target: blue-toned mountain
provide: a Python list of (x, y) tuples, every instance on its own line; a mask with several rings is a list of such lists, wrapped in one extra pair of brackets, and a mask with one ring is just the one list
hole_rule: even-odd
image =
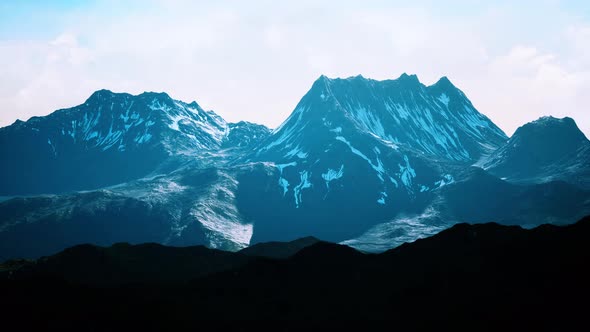
[[(416, 76), (405, 74), (394, 80), (376, 81), (359, 76), (342, 79), (330, 79), (322, 75), (301, 100), (289, 118), (244, 159), (249, 162), (265, 162), (279, 174), (274, 186), (279, 186), (282, 198), (277, 198), (276, 193), (258, 192), (250, 197), (264, 197), (263, 202), (272, 201), (273, 212), (253, 201), (243, 207), (244, 212), (258, 220), (253, 241), (273, 239), (288, 240), (310, 234), (333, 241), (353, 237), (369, 227), (392, 218), (403, 211), (422, 211), (431, 196), (430, 192), (454, 182), (459, 171), (485, 156), (505, 143), (507, 137), (495, 124), (476, 110), (466, 96), (445, 77), (432, 86), (422, 85)], [(280, 227), (273, 221), (280, 215)]]
[[(94, 93), (81, 105), (72, 108), (59, 110), (45, 117), (34, 117), (26, 122), (18, 121), (10, 126), (0, 129), (0, 155), (6, 156), (0, 166), (0, 195), (51, 193), (99, 188), (132, 180), (155, 174), (164, 174), (188, 162), (204, 167), (222, 158), (214, 158), (222, 147), (248, 146), (265, 137), (268, 130), (262, 126), (248, 123), (230, 124), (213, 112), (203, 110), (196, 102), (188, 103), (172, 99), (165, 93), (145, 93), (135, 96), (125, 93), (116, 93), (106, 90), (101, 90)], [(246, 142), (243, 138), (249, 131), (255, 132)], [(239, 133), (233, 133), (232, 128), (239, 128)]]
[(491, 173), (508, 181), (519, 183), (542, 183), (550, 181), (561, 180), (586, 188), (590, 190), (590, 142), (579, 129), (573, 119), (567, 118), (542, 117), (517, 129), (508, 142), (486, 159), (482, 166)]
[(10, 197), (0, 200), (0, 257), (34, 257), (85, 242), (106, 245), (122, 241), (136, 243), (151, 241), (171, 245), (199, 245), (236, 251), (260, 242), (294, 240), (305, 236), (352, 245), (366, 251), (380, 251), (430, 235), (459, 222), (479, 223), (489, 221), (530, 226), (542, 223), (567, 224), (590, 212), (590, 191), (581, 187), (588, 164), (588, 141), (570, 121), (547, 119), (524, 126), (510, 139), (489, 119), (477, 111), (467, 97), (445, 77), (429, 87), (421, 83), (415, 75), (404, 75), (394, 80), (376, 81), (359, 76), (342, 79), (318, 78), (283, 124), (272, 131), (263, 126), (246, 122), (228, 123), (212, 111), (205, 111), (194, 102), (187, 104), (162, 93), (146, 93), (135, 96), (103, 90), (95, 93), (82, 105), (0, 129), (0, 154), (5, 157), (0, 165), (0, 195), (8, 196), (50, 193), (34, 197)]

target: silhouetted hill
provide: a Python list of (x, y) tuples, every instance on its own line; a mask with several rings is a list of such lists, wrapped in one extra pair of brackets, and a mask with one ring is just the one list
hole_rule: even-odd
[[(583, 330), (586, 314), (584, 302), (590, 295), (588, 263), (590, 259), (590, 216), (572, 226), (542, 226), (529, 230), (516, 226), (505, 226), (493, 223), (472, 225), (458, 224), (432, 237), (415, 241), (378, 255), (366, 255), (345, 246), (323, 242), (307, 246), (286, 260), (247, 256), (243, 253), (226, 253), (201, 247), (175, 248), (150, 244), (137, 246), (121, 244), (106, 248), (80, 245), (17, 270), (4, 267), (0, 289), (3, 298), (1, 312), (11, 321), (17, 321), (22, 326), (36, 325), (46, 328), (107, 330), (122, 329), (128, 326), (170, 329), (203, 327), (213, 323), (217, 329), (259, 330), (266, 327), (284, 330), (323, 328), (354, 328), (356, 323), (362, 323), (364, 329), (388, 328), (410, 329), (541, 330)], [(101, 278), (120, 279), (131, 283), (124, 286), (106, 286)], [(72, 276), (94, 276), (78, 279), (91, 283), (84, 286), (74, 280)], [(146, 274), (167, 282), (150, 283)], [(183, 281), (190, 275), (195, 276), (190, 282)], [(316, 321), (312, 326), (302, 321)]]
[(18, 270), (19, 278), (38, 277), (60, 278), (70, 282), (89, 285), (122, 285), (132, 283), (151, 283), (182, 282), (213, 273), (238, 267), (251, 260), (249, 257), (228, 252), (207, 248), (203, 246), (179, 247), (169, 247), (154, 243), (135, 245), (124, 243), (119, 243), (109, 247), (102, 247), (86, 244), (69, 248), (55, 255), (23, 263)]
[(273, 258), (287, 258), (297, 253), (301, 250), (316, 243), (321, 242), (318, 239), (310, 236), (287, 242), (279, 242), (277, 241), (260, 243), (250, 246), (239, 251), (241, 253), (249, 256), (253, 256)]

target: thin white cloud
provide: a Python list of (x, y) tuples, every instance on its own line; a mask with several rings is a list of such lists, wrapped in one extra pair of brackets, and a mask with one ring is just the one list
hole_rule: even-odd
[[(481, 74), (486, 80), (478, 80), (474, 78), (468, 83), (470, 96), (481, 110), (491, 115), (510, 134), (518, 127), (541, 116), (551, 115), (558, 117), (570, 116), (574, 118), (582, 130), (588, 135), (590, 131), (590, 114), (587, 107), (590, 103), (590, 96), (586, 92), (590, 82), (590, 71), (566, 65), (563, 57), (552, 53), (545, 53), (532, 46), (516, 45), (507, 54), (496, 57), (486, 65), (487, 70)], [(570, 61), (577, 62), (576, 58), (581, 55), (570, 56)]]
[(589, 94), (585, 91), (590, 81), (590, 23), (551, 1), (528, 6), (507, 4), (489, 5), (456, 2), (454, 9), (434, 2), (418, 5), (374, 1), (367, 4), (358, 2), (233, 2), (170, 1), (124, 2), (98, 0), (95, 5), (66, 12), (60, 17), (53, 17), (55, 35), (0, 39), (0, 62), (10, 66), (0, 66), (0, 125), (81, 103), (95, 90), (103, 88), (134, 93), (146, 91), (165, 91), (176, 98), (188, 101), (194, 100), (232, 121), (244, 119), (276, 126), (289, 115), (298, 101), (320, 74), (344, 77), (360, 74), (377, 79), (395, 78), (403, 72), (414, 73), (426, 84), (432, 83), (445, 74), (470, 97), (476, 106), (510, 134), (520, 125), (544, 115), (572, 116), (586, 133), (590, 134)]

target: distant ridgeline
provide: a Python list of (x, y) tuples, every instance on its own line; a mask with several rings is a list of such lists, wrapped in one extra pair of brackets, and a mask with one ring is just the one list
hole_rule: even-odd
[(35, 261), (13, 260), (0, 265), (0, 287), (4, 325), (15, 324), (26, 330), (88, 327), (93, 330), (143, 329), (174, 330), (212, 325), (217, 330), (265, 330), (266, 326), (284, 326), (288, 330), (305, 330), (309, 327), (348, 330), (356, 323), (369, 330), (381, 330), (392, 326), (404, 330), (468, 330), (476, 326), (484, 330), (520, 329), (577, 331), (587, 323), (585, 301), (590, 295), (590, 270), (586, 267), (590, 257), (590, 217), (571, 225), (565, 226), (544, 225), (528, 230), (515, 226), (505, 226), (494, 223), (472, 225), (457, 224), (433, 236), (378, 254), (364, 254), (346, 246), (321, 241), (309, 237), (286, 243), (277, 242), (257, 244), (236, 253), (198, 246), (170, 247), (152, 243), (137, 245), (119, 243), (109, 247), (80, 245)]
[(543, 118), (520, 127), (510, 139), (491, 120), (476, 110), (465, 94), (444, 77), (429, 87), (421, 83), (415, 75), (403, 75), (397, 79), (378, 81), (357, 76), (344, 79), (318, 78), (282, 125), (274, 130), (249, 122), (229, 123), (212, 111), (205, 111), (195, 102), (187, 103), (173, 99), (164, 93), (144, 93), (136, 96), (104, 90), (95, 92), (84, 104), (0, 128), (0, 195), (9, 197), (0, 202), (0, 259), (46, 256), (76, 244), (110, 245), (119, 242), (141, 243), (150, 242), (176, 246), (203, 245), (208, 247), (236, 251), (258, 242), (294, 240), (306, 236), (347, 244), (364, 251), (381, 251), (437, 233), (459, 222), (476, 223), (494, 221), (501, 224), (531, 227), (544, 223), (569, 224), (590, 213), (590, 143), (572, 119)]

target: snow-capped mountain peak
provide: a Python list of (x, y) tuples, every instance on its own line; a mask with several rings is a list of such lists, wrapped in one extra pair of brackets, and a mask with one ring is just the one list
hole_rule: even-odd
[(456, 88), (447, 76), (443, 76), (432, 86), (436, 86), (442, 88)]
[(261, 155), (267, 150), (278, 149), (287, 150), (303, 143), (301, 141), (309, 137), (308, 132), (330, 131), (335, 134), (347, 127), (352, 126), (360, 131), (396, 145), (403, 145), (426, 154), (432, 155), (445, 159), (461, 161), (475, 161), (488, 151), (482, 147), (483, 142), (486, 146), (498, 147), (507, 139), (506, 135), (486, 117), (477, 111), (461, 91), (453, 86), (447, 78), (441, 78), (436, 84), (427, 87), (420, 82), (416, 75), (402, 74), (398, 79), (381, 81), (367, 79), (359, 75), (345, 79), (331, 79), (322, 75), (298, 104), (289, 118), (275, 130), (266, 147), (262, 148)]
[[(71, 108), (59, 110), (45, 117), (35, 117), (25, 122), (17, 122), (13, 125), (0, 129), (0, 153), (17, 156), (3, 165), (0, 186), (5, 192), (53, 192), (71, 188), (86, 189), (143, 176), (164, 164), (172, 165), (182, 160), (196, 162), (215, 154), (222, 148), (233, 147), (228, 140), (231, 125), (212, 111), (205, 111), (196, 102), (186, 103), (172, 98), (166, 93), (147, 92), (137, 95), (118, 93), (103, 89), (95, 92), (82, 104)], [(18, 174), (21, 163), (30, 169), (26, 179), (12, 178), (10, 174)], [(66, 177), (72, 173), (81, 175), (79, 181), (60, 179), (61, 172)], [(259, 134), (251, 137), (250, 143), (256, 143), (266, 136), (258, 127)], [(99, 174), (93, 176), (73, 169), (87, 170)], [(43, 160), (39, 163), (30, 163), (29, 160)], [(55, 167), (50, 180), (46, 179)]]
[[(439, 231), (457, 221), (479, 222), (493, 220), (506, 223), (528, 225), (542, 221), (569, 222), (590, 210), (590, 192), (570, 184), (590, 185), (590, 144), (571, 119), (542, 118), (519, 129), (510, 140), (486, 117), (478, 112), (461, 90), (445, 77), (427, 87), (414, 75), (403, 74), (396, 79), (380, 81), (358, 75), (346, 78), (319, 77), (286, 121), (271, 133), (267, 127), (246, 122), (229, 123), (212, 111), (207, 111), (195, 102), (185, 103), (164, 93), (148, 92), (137, 95), (98, 90), (82, 104), (0, 129), (0, 196), (55, 194), (0, 201), (0, 248), (17, 254), (36, 247), (41, 255), (62, 245), (82, 241), (154, 241), (177, 245), (202, 244), (213, 247), (235, 250), (259, 241), (288, 240), (308, 235), (368, 248), (380, 243), (381, 249)], [(536, 185), (516, 185), (508, 182), (532, 182)], [(471, 165), (487, 165), (485, 170)]]

